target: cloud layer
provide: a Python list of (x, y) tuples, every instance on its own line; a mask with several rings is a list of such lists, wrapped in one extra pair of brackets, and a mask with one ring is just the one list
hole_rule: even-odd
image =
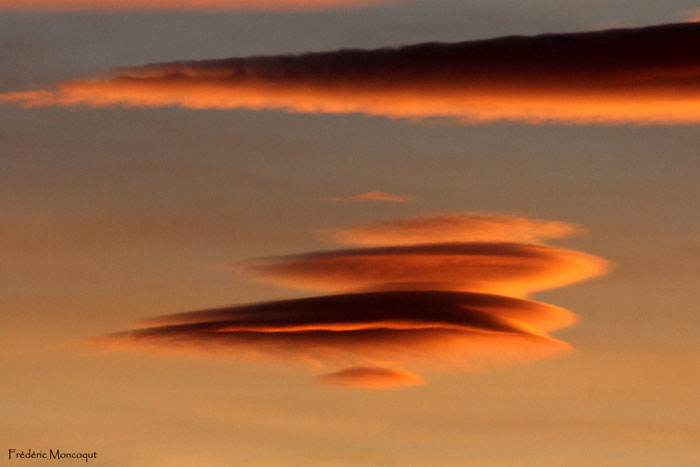
[(414, 368), (458, 368), (467, 370), (487, 365), (526, 361), (568, 350), (568, 345), (546, 335), (544, 330), (559, 328), (575, 322), (575, 316), (566, 310), (538, 302), (484, 294), (434, 291), (393, 291), (335, 295), (269, 302), (166, 316), (141, 323), (135, 329), (102, 337), (92, 341), (111, 350), (151, 350), (228, 356), (246, 360), (265, 357), (275, 360), (294, 360), (318, 369), (330, 367), (410, 365)]
[(543, 239), (559, 238), (581, 232), (582, 227), (559, 221), (533, 220), (515, 216), (508, 216), (492, 214), (473, 213), (471, 214), (451, 214), (405, 219), (388, 220), (365, 225), (347, 227), (323, 233), (324, 236), (337, 243), (354, 245), (371, 246), (405, 245), (431, 243), (476, 242), (502, 241), (507, 242), (537, 242)]
[[(577, 316), (562, 308), (524, 298), (528, 292), (565, 285), (604, 273), (606, 263), (598, 257), (550, 246), (503, 242), (462, 242), (407, 245), (320, 252), (265, 260), (244, 268), (248, 274), (296, 287), (308, 287), (333, 291), (331, 295), (258, 303), (156, 317), (136, 324), (131, 330), (108, 335), (91, 341), (103, 347), (120, 350), (149, 350), (230, 356), (238, 358), (304, 362), (317, 372), (336, 369), (319, 377), (320, 382), (364, 389), (384, 389), (421, 384), (422, 378), (401, 368), (425, 371), (483, 368), (487, 366), (531, 361), (571, 350), (569, 345), (549, 336), (548, 332), (573, 324)], [(483, 232), (483, 224), (506, 226), (537, 236), (557, 236), (570, 232), (568, 224), (503, 217), (474, 215), (476, 231)], [(389, 231), (396, 235), (395, 226), (433, 226), (445, 216), (373, 224), (390, 226)], [(470, 216), (458, 216), (457, 220), (469, 230)]]
[(479, 122), (505, 119), (532, 122), (554, 121), (574, 123), (700, 123), (700, 23), (681, 23), (670, 25), (568, 34), (551, 34), (532, 37), (513, 36), (487, 40), (456, 43), (431, 43), (373, 50), (343, 50), (328, 52), (158, 64), (122, 70), (110, 77), (60, 83), (55, 88), (3, 94), (0, 100), (26, 106), (62, 105), (71, 106), (179, 106), (197, 109), (275, 109), (293, 112), (318, 113), (360, 113), (397, 118), (443, 117), (464, 122)]
[(380, 290), (443, 290), (470, 291), (518, 296), (525, 296), (531, 292), (559, 287), (597, 276), (605, 270), (605, 262), (596, 257), (575, 251), (539, 245), (498, 242), (484, 243), (449, 243), (383, 247), (345, 250), (337, 250), (269, 259), (244, 267), (244, 271), (256, 278), (301, 289), (335, 291)]

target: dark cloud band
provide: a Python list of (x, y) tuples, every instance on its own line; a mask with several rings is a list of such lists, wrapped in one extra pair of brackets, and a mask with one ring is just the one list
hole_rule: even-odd
[(518, 36), (457, 43), (432, 43), (373, 50), (343, 50), (327, 52), (157, 64), (122, 70), (107, 78), (59, 83), (55, 89), (4, 94), (0, 100), (27, 106), (55, 105), (120, 106), (180, 106), (190, 108), (226, 108), (271, 109), (310, 113), (361, 113), (398, 118), (446, 117), (467, 122), (507, 119), (531, 122), (562, 121), (575, 123), (700, 123), (700, 23), (682, 23), (652, 27), (526, 37)]

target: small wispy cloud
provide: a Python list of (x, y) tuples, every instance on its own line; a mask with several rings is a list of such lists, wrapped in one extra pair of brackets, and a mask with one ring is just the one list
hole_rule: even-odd
[(390, 220), (320, 232), (322, 236), (338, 243), (344, 244), (374, 246), (401, 245), (428, 243), (479, 242), (501, 241), (508, 242), (537, 242), (543, 239), (559, 238), (579, 233), (583, 230), (581, 226), (558, 221), (528, 219), (523, 217), (486, 213), (469, 213), (465, 214), (447, 214), (432, 216)]
[(120, 0), (0, 0), (0, 11), (36, 11), (57, 13), (79, 11), (124, 11), (153, 10), (176, 11), (180, 10), (191, 11), (249, 10), (266, 11), (300, 11), (366, 7), (384, 4), (394, 3), (399, 0), (130, 0), (126, 1)]
[(360, 389), (369, 389), (373, 390), (390, 389), (398, 387), (414, 386), (424, 384), (424, 380), (419, 376), (404, 370), (374, 367), (352, 367), (337, 372), (324, 375), (318, 378), (319, 382), (326, 384), (336, 385)]
[(392, 202), (405, 203), (417, 200), (417, 196), (411, 195), (395, 195), (380, 191), (369, 191), (362, 193), (345, 197), (334, 197), (322, 198), (326, 201), (349, 202), (360, 202), (375, 201)]

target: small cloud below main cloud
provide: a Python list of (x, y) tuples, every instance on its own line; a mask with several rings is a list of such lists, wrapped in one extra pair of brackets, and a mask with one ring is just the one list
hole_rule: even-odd
[(379, 390), (420, 385), (425, 384), (423, 378), (408, 371), (395, 369), (375, 367), (352, 367), (340, 371), (320, 376), (317, 381), (322, 384), (342, 386), (357, 389)]

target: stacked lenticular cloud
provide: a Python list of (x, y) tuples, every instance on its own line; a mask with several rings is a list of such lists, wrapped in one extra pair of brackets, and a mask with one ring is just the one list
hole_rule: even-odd
[[(97, 341), (110, 347), (200, 351), (249, 359), (267, 358), (308, 363), (315, 373), (330, 372), (319, 377), (319, 382), (369, 389), (380, 389), (421, 384), (424, 379), (412, 372), (424, 370), (468, 370), (489, 365), (531, 361), (571, 350), (567, 344), (551, 337), (546, 333), (575, 323), (575, 315), (559, 307), (526, 299), (529, 293), (566, 285), (603, 274), (607, 262), (595, 256), (542, 244), (541, 239), (561, 237), (580, 230), (566, 223), (490, 215), (446, 215), (391, 221), (337, 230), (326, 235), (336, 241), (364, 246), (360, 248), (340, 249), (259, 260), (243, 265), (241, 270), (255, 278), (301, 289), (328, 291), (329, 295), (242, 305), (159, 317), (142, 322), (137, 329), (105, 336)], [(516, 242), (518, 237), (529, 243)]]

